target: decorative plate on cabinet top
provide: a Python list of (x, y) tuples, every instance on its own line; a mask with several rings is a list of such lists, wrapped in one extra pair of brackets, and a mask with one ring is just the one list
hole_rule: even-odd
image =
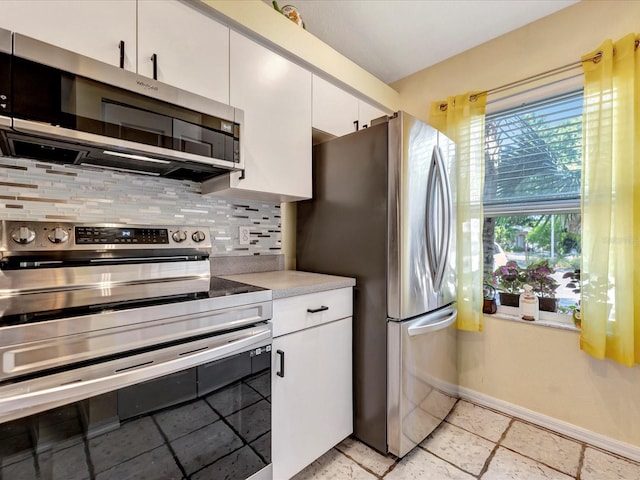
[(302, 18), (296, 7), (292, 5), (286, 5), (281, 8), (278, 7), (277, 0), (273, 0), (273, 5), (275, 10), (281, 13), (299, 26), (306, 29), (306, 27)]

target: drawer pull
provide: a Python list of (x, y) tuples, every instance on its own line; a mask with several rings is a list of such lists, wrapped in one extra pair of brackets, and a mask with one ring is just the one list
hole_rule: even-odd
[(314, 309), (308, 308), (307, 311), (309, 313), (316, 313), (328, 310), (330, 308), (327, 306), (321, 306), (321, 307)]
[(280, 377), (284, 377), (285, 369), (285, 364), (284, 366), (285, 359), (285, 355), (284, 351), (278, 349), (276, 353), (280, 356), (280, 366), (279, 371), (276, 372), (276, 375)]

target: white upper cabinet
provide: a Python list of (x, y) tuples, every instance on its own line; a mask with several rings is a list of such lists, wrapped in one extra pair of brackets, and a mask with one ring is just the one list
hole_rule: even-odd
[(184, 2), (161, 0), (51, 0), (1, 0), (0, 27), (27, 35), (115, 66), (120, 66), (120, 41), (124, 42), (124, 68), (152, 78), (154, 73), (152, 57), (155, 53), (158, 81), (229, 104), (229, 28)]
[(138, 2), (138, 73), (153, 78), (154, 69), (152, 56), (155, 55), (157, 71), (157, 80), (206, 97), (228, 104), (229, 100), (229, 28), (183, 2), (160, 0), (145, 0)]
[(316, 75), (313, 75), (313, 88), (312, 127), (335, 136), (341, 136), (370, 126), (371, 120), (387, 114), (384, 111), (367, 103)]
[(313, 101), (312, 110), (313, 116), (312, 127), (335, 136), (341, 136), (356, 131), (356, 127), (355, 123), (358, 119), (358, 111), (359, 107), (357, 98), (316, 75), (313, 75)]
[(244, 111), (244, 128), (241, 132), (245, 166), (245, 179), (239, 179), (236, 173), (231, 178), (229, 188), (221, 193), (239, 198), (260, 199), (271, 201), (293, 201), (308, 198), (312, 196), (311, 171), (311, 73), (299, 66), (238, 33), (232, 31), (230, 35), (230, 104)]
[(358, 117), (359, 121), (359, 128), (365, 128), (371, 126), (371, 121), (382, 116), (387, 115), (387, 113), (378, 108), (371, 105), (365, 102), (360, 100), (359, 103)]
[(122, 40), (125, 48), (124, 69), (136, 71), (136, 0), (130, 0), (12, 0), (1, 0), (0, 27), (32, 37), (116, 66), (120, 66), (120, 53), (119, 45)]

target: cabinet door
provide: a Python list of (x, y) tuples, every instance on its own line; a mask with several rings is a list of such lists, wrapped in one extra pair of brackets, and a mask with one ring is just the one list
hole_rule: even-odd
[(238, 196), (268, 200), (283, 201), (298, 200), (311, 197), (311, 157), (312, 151), (311, 128), (311, 73), (242, 35), (232, 31), (230, 35), (230, 104), (243, 110), (245, 121), (243, 147), (245, 166), (245, 178), (236, 181), (233, 187), (239, 190)]
[[(353, 432), (352, 393), (352, 317), (340, 320), (273, 339), (272, 368), (272, 445), (273, 479), (286, 480), (294, 475)], [(282, 356), (284, 352), (284, 373), (281, 364)], [(280, 371), (284, 376), (277, 376)]]
[(32, 0), (28, 1), (18, 0), (2, 0), (0, 7), (0, 27), (11, 30), (116, 66), (120, 64), (119, 42), (125, 41), (125, 51), (124, 66), (127, 70), (136, 71), (136, 0)]
[(335, 136), (341, 136), (356, 131), (358, 126), (354, 123), (358, 120), (358, 99), (350, 94), (314, 74), (313, 79), (313, 86), (312, 127)]
[(360, 128), (371, 126), (371, 120), (375, 119), (387, 114), (383, 111), (363, 101), (359, 101), (359, 122)]
[(224, 103), (229, 103), (229, 28), (185, 3), (176, 1), (156, 0), (146, 0), (138, 2), (138, 73), (153, 78), (153, 65), (152, 56), (156, 54), (157, 64), (157, 80)]

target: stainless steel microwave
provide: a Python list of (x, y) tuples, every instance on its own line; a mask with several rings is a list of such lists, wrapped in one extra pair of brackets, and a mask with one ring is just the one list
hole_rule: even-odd
[(243, 112), (230, 106), (40, 41), (20, 34), (0, 29), (0, 151), (2, 155), (57, 163), (83, 165), (170, 178), (203, 181), (229, 172), (243, 169), (242, 146)]

